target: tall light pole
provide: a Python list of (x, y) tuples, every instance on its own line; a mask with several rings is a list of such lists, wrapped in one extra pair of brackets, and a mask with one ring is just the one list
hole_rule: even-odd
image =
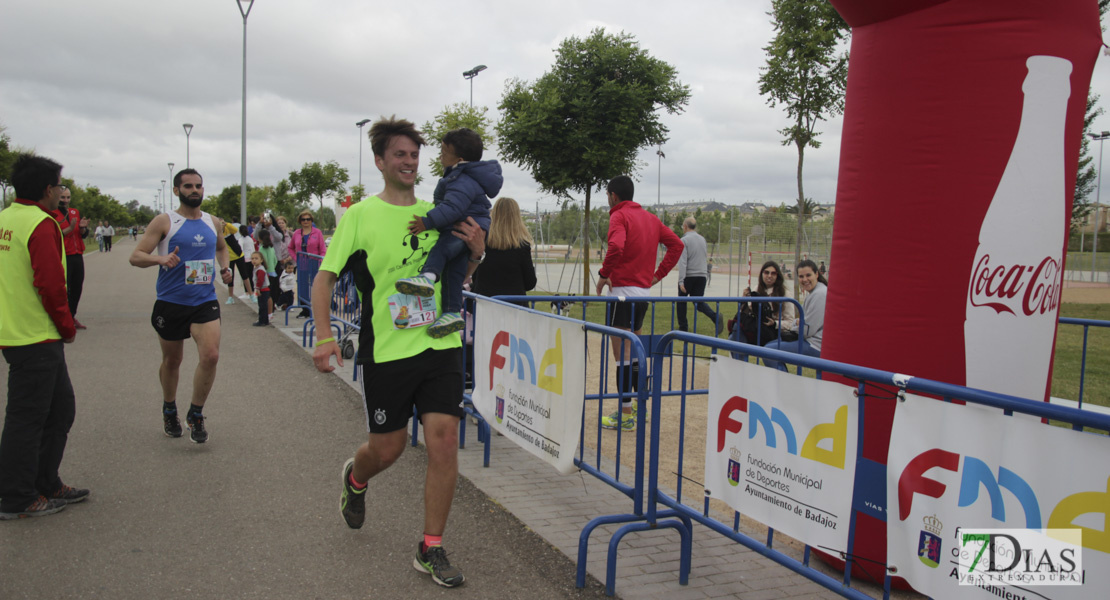
[(473, 107), (473, 79), (483, 70), (487, 69), (487, 65), (478, 65), (473, 68), (463, 73), (464, 78), (470, 81), (470, 106)]
[(1095, 261), (1096, 257), (1099, 228), (1099, 216), (1101, 181), (1101, 174), (1103, 147), (1103, 143), (1105, 139), (1110, 138), (1110, 131), (1103, 131), (1099, 134), (1087, 134), (1092, 139), (1100, 142), (1100, 156), (1097, 183), (1096, 186), (1096, 196), (1095, 217), (1093, 233), (1093, 242), (1091, 262), (1091, 281), (1095, 281)]
[(183, 128), (187, 137), (187, 168), (191, 167), (190, 166), (190, 140), (191, 132), (193, 128), (193, 124), (189, 123), (184, 123)]
[[(169, 179), (171, 183), (170, 194), (172, 196), (172, 187), (173, 173), (174, 163), (170, 162), (168, 165), (170, 175)], [(169, 207), (170, 203), (168, 197), (167, 197), (165, 202), (163, 206), (164, 212), (169, 212)]]
[(241, 161), (241, 223), (247, 223), (246, 210), (247, 197), (246, 184), (246, 108), (247, 48), (247, 18), (255, 0), (247, 0), (247, 6), (244, 11), (243, 4), (244, 0), (236, 0), (243, 19), (243, 49), (242, 102), (242, 138)]
[(162, 192), (161, 198), (163, 199), (163, 204), (165, 200), (166, 185), (167, 181), (168, 180), (161, 180), (162, 188), (161, 192)]
[(362, 152), (363, 144), (362, 129), (371, 119), (364, 119), (356, 123), (359, 130), (359, 173), (358, 184), (361, 191), (362, 185), (361, 178), (362, 164)]

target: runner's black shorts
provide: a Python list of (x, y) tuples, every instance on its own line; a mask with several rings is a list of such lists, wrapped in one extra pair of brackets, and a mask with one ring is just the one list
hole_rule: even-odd
[(440, 413), (462, 418), (464, 414), (462, 407), (463, 379), (462, 348), (441, 350), (429, 349), (413, 357), (386, 362), (359, 365), (367, 427), (369, 433), (383, 434), (403, 429), (407, 426), (415, 406), (418, 415), (429, 413)]
[[(244, 257), (239, 258), (231, 261), (231, 265), (236, 268), (232, 272), (237, 269), (242, 280), (247, 281), (251, 280), (251, 270), (250, 266)], [(234, 276), (232, 281), (228, 286), (234, 286)]]
[(177, 341), (186, 339), (190, 337), (190, 325), (195, 324), (201, 324), (221, 319), (219, 300), (213, 300), (194, 306), (183, 305), (156, 299), (151, 318), (151, 323), (160, 337), (168, 341)]
[(619, 301), (612, 304), (612, 308), (610, 312), (609, 326), (614, 327), (628, 329), (632, 331), (641, 331), (648, 307), (648, 302), (639, 302)]

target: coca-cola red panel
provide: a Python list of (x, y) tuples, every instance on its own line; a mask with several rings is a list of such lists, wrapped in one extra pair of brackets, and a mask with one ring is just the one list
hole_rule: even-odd
[[(1101, 44), (1097, 3), (1092, 0), (1019, 1), (1015, 0), (831, 0), (853, 28), (822, 357), (1040, 400), (1047, 397), (1067, 235), (1090, 76)], [(890, 400), (875, 400), (866, 404), (864, 457), (885, 465), (893, 407)], [(885, 555), (885, 537), (857, 530), (857, 552), (880, 561)], [(858, 505), (879, 498), (857, 498)]]

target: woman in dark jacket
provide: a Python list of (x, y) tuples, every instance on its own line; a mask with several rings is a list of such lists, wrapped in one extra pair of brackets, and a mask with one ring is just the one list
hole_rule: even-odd
[[(535, 288), (537, 281), (535, 270), (531, 257), (532, 238), (522, 220), (517, 202), (513, 198), (503, 197), (494, 202), (491, 212), (491, 222), (486, 244), (485, 259), (473, 275), (472, 292), (490, 297), (500, 295), (522, 295)], [(527, 306), (526, 302), (518, 302), (521, 306)]]

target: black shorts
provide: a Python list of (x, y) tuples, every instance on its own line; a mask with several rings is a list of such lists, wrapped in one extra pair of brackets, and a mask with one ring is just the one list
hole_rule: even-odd
[[(242, 257), (231, 261), (231, 266), (238, 270), (241, 279), (248, 282), (251, 278), (251, 268), (247, 261)], [(234, 280), (233, 282), (228, 285), (234, 285)]]
[(614, 327), (628, 329), (632, 331), (641, 331), (648, 307), (648, 302), (639, 302), (619, 301), (612, 304), (610, 312), (609, 326)]
[(186, 339), (190, 337), (190, 327), (193, 323), (200, 324), (221, 319), (219, 300), (209, 301), (196, 306), (183, 305), (160, 300), (156, 300), (151, 317), (151, 323), (160, 337), (168, 341), (177, 341)]
[(367, 427), (368, 432), (382, 434), (403, 429), (407, 426), (415, 405), (418, 415), (429, 413), (440, 413), (462, 418), (464, 412), (462, 408), (463, 384), (462, 348), (443, 350), (427, 350), (413, 357), (382, 363), (359, 365)]

